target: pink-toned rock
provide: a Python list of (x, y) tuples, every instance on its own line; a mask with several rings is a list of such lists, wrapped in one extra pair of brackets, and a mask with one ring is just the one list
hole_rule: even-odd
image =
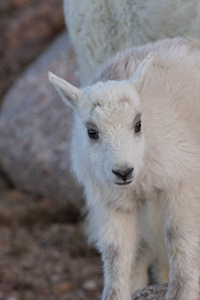
[(47, 72), (50, 70), (74, 84), (78, 86), (78, 79), (75, 74), (76, 64), (76, 58), (67, 34), (62, 34), (43, 55), (32, 64), (21, 77), (18, 81), (9, 91), (3, 100), (3, 104), (0, 115), (0, 166), (16, 187), (29, 192), (54, 199), (58, 201), (74, 201), (78, 204), (81, 197), (80, 191), (74, 181), (70, 169), (69, 149), (70, 133), (70, 128), (73, 121), (71, 109), (65, 106), (48, 80)]
[(139, 290), (133, 293), (132, 296), (132, 300), (164, 300), (167, 289), (168, 284), (163, 284), (161, 285), (156, 285), (150, 286), (141, 290)]

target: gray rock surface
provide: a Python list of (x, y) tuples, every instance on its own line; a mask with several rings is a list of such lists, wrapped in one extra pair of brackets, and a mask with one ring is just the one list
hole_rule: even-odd
[(48, 80), (47, 72), (50, 70), (59, 76), (64, 78), (75, 85), (79, 84), (78, 78), (75, 73), (76, 65), (76, 58), (68, 37), (65, 32), (52, 44), (48, 50), (44, 53), (30, 66), (9, 91), (4, 98), (0, 113), (0, 167), (12, 181), (16, 187), (43, 197), (48, 197), (60, 201), (74, 201), (79, 204), (82, 194), (72, 176), (70, 169), (69, 151), (70, 129), (73, 120), (72, 111), (68, 107), (64, 105), (60, 98)]
[(150, 286), (141, 290), (139, 290), (133, 293), (132, 296), (132, 300), (164, 300), (165, 295), (167, 290), (167, 284), (164, 284), (160, 285), (156, 285)]

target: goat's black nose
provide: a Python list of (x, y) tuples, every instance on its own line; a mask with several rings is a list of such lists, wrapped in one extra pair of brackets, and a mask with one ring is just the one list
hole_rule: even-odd
[(134, 168), (127, 168), (126, 170), (122, 170), (116, 169), (118, 170), (112, 170), (113, 173), (119, 178), (124, 180), (125, 181), (128, 179), (132, 172), (133, 172)]

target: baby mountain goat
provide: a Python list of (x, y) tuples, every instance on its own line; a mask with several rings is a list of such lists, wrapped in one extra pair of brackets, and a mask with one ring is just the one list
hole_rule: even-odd
[(73, 108), (75, 117), (73, 126), (71, 152), (73, 169), (79, 180), (84, 186), (89, 213), (90, 235), (102, 255), (105, 281), (102, 300), (131, 300), (131, 290), (147, 285), (147, 270), (150, 263), (155, 263), (155, 274), (160, 282), (167, 280), (163, 270), (167, 269), (167, 254), (169, 258), (170, 271), (169, 276), (169, 285), (165, 300), (197, 300), (199, 293), (199, 273), (200, 193), (200, 45), (187, 39), (175, 38), (126, 50), (110, 60), (100, 72), (89, 86), (79, 89), (50, 73), (49, 77), (65, 102)]

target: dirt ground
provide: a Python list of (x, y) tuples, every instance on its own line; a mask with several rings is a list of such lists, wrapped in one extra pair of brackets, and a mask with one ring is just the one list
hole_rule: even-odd
[(58, 205), (47, 199), (39, 199), (23, 193), (13, 188), (7, 188), (0, 194), (0, 300), (87, 300), (99, 300), (102, 288), (102, 264), (99, 256), (94, 249), (87, 246), (83, 228), (83, 221), (81, 215), (73, 206), (73, 204)]

